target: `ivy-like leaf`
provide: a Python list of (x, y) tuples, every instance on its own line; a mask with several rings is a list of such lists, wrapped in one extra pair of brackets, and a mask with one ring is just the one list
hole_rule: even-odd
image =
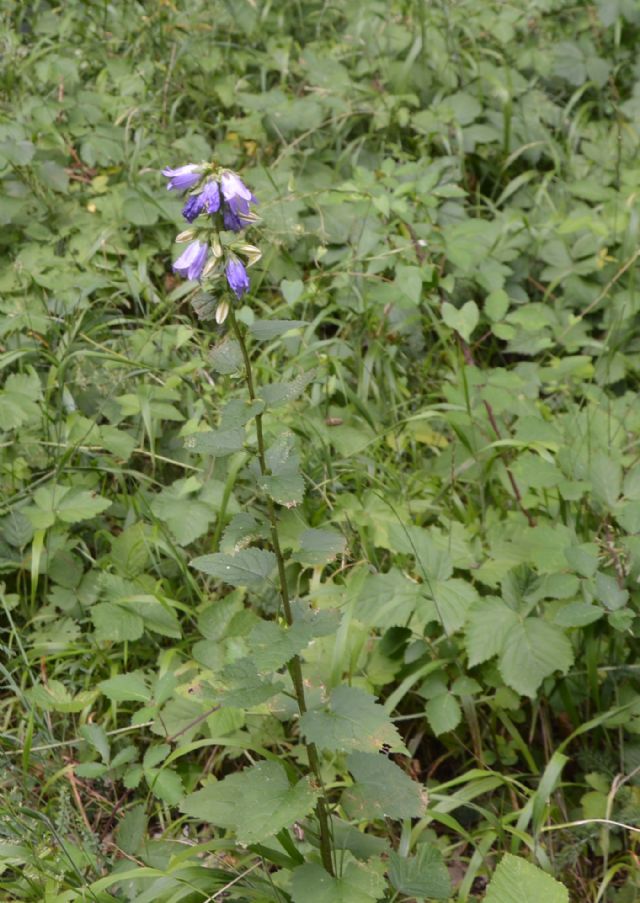
[(242, 771), (230, 775), (187, 796), (182, 805), (182, 811), (189, 816), (200, 819), (220, 827), (233, 830), (239, 843), (249, 844), (261, 842), (309, 814), (315, 805), (316, 794), (306, 778), (291, 786), (284, 767), (277, 762), (265, 761)]
[(215, 553), (197, 557), (190, 562), (191, 566), (209, 575), (222, 580), (233, 586), (259, 587), (268, 580), (276, 565), (275, 555), (270, 551), (251, 548), (240, 551), (232, 555), (224, 553)]
[(328, 708), (306, 712), (300, 720), (300, 729), (305, 738), (323, 749), (342, 752), (360, 751), (367, 752), (376, 752), (387, 744), (392, 751), (408, 754), (397, 730), (390, 720), (384, 708), (376, 702), (374, 697), (359, 688), (342, 685), (333, 690)]

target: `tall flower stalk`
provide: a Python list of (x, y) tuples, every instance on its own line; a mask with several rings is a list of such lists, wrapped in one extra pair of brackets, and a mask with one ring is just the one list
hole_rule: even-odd
[[(237, 173), (213, 164), (189, 164), (176, 169), (166, 168), (162, 173), (168, 180), (168, 189), (187, 193), (182, 213), (190, 227), (177, 236), (177, 241), (189, 243), (173, 265), (175, 272), (188, 279), (196, 281), (214, 294), (214, 318), (219, 325), (227, 321), (241, 352), (249, 400), (254, 405), (258, 398), (254, 373), (244, 331), (235, 314), (234, 306), (250, 289), (249, 267), (260, 259), (262, 253), (255, 245), (247, 243), (241, 232), (258, 221), (251, 208), (258, 203), (256, 198)], [(323, 785), (319, 755), (315, 744), (308, 741), (305, 745), (310, 769), (318, 796), (315, 810), (318, 822), (320, 851), (323, 866), (330, 875), (335, 875), (328, 803)], [(285, 624), (290, 628), (294, 620), (286, 573), (286, 562), (279, 537), (276, 505), (270, 495), (266, 493), (265, 504), (269, 526), (270, 540), (277, 567), (279, 592)], [(301, 658), (295, 654), (287, 664), (300, 717), (304, 716), (307, 710)], [(262, 479), (272, 475), (268, 465), (262, 411), (255, 415), (258, 468)], [(212, 319), (210, 304), (201, 309), (194, 305), (203, 319)]]

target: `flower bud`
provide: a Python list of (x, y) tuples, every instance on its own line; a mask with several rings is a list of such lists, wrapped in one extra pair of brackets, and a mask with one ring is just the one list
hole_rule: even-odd
[(213, 272), (216, 268), (219, 262), (216, 257), (211, 257), (207, 262), (202, 272), (202, 277), (210, 277)]
[(219, 325), (223, 324), (227, 317), (229, 312), (229, 303), (225, 300), (219, 303), (216, 309), (215, 316), (215, 320)]
[(188, 229), (179, 233), (176, 238), (175, 241), (179, 243), (192, 241), (196, 235), (196, 231), (193, 229)]
[(247, 266), (249, 267), (260, 260), (262, 256), (261, 250), (255, 246), (248, 244), (244, 244), (242, 245), (236, 245), (235, 247), (239, 253), (246, 257), (247, 261)]

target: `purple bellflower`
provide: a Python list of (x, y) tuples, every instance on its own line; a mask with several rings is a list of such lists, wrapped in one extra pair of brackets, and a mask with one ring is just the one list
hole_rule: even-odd
[(226, 276), (228, 284), (239, 300), (245, 292), (249, 289), (250, 281), (245, 268), (242, 262), (236, 258), (231, 258), (228, 262), (226, 268)]
[(224, 213), (225, 227), (233, 231), (239, 231), (246, 225), (241, 216), (249, 214), (249, 203), (257, 203), (257, 199), (236, 173), (224, 172), (221, 177), (221, 190), (225, 202)]
[(220, 207), (220, 193), (217, 181), (209, 181), (204, 186), (201, 192), (188, 198), (182, 211), (184, 218), (191, 223), (204, 210), (210, 214), (216, 213)]
[(168, 167), (161, 172), (169, 181), (167, 186), (168, 190), (185, 191), (192, 187), (200, 180), (202, 172), (201, 166), (194, 164), (190, 164), (174, 169)]
[(173, 269), (182, 276), (191, 280), (199, 279), (201, 275), (208, 257), (208, 245), (204, 242), (196, 240), (190, 243), (173, 265)]

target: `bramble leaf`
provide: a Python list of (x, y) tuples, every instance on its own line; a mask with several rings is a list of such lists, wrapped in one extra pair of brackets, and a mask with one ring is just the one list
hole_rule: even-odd
[(567, 890), (551, 876), (525, 860), (509, 854), (505, 854), (495, 871), (487, 889), (484, 903), (553, 903), (569, 903), (569, 895)]
[(254, 766), (230, 775), (215, 783), (207, 784), (204, 788), (188, 795), (182, 804), (182, 811), (189, 816), (200, 819), (220, 827), (233, 830), (239, 843), (249, 844), (260, 842), (309, 814), (315, 803), (316, 794), (305, 777), (292, 787), (282, 764), (270, 761), (264, 761)]
[(313, 710), (304, 714), (300, 720), (300, 730), (308, 741), (316, 743), (320, 748), (334, 751), (349, 752), (353, 751), (376, 752), (387, 744), (393, 751), (408, 754), (397, 730), (390, 720), (384, 708), (376, 702), (374, 697), (359, 688), (340, 685), (333, 690), (329, 704), (326, 708)]
[(347, 763), (349, 770), (357, 782), (343, 792), (341, 803), (351, 818), (362, 820), (377, 818), (401, 818), (421, 817), (424, 813), (426, 802), (422, 794), (421, 785), (414, 781), (395, 763), (379, 753), (354, 752), (348, 758)]

